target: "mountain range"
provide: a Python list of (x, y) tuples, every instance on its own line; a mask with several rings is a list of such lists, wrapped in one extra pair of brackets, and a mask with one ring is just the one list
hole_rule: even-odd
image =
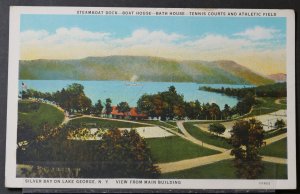
[(282, 73), (276, 73), (278, 74), (274, 74), (268, 75), (269, 78), (277, 82), (286, 82), (287, 76), (286, 74)]
[(233, 61), (226, 60), (212, 61), (188, 60), (181, 61), (157, 57), (141, 56), (109, 56), (105, 57), (89, 57), (81, 59), (67, 60), (49, 60), (45, 59), (29, 60), (20, 60), (19, 78), (23, 80), (111, 80), (144, 81), (169, 82), (191, 82), (211, 84), (246, 84), (261, 85), (273, 83), (275, 81), (267, 77), (259, 74)]

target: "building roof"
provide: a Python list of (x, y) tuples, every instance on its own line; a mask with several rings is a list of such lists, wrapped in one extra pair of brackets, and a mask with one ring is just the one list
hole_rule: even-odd
[(121, 112), (118, 111), (117, 106), (112, 106), (112, 110), (111, 114), (114, 115), (121, 116), (125, 116), (127, 115), (135, 117), (146, 117), (146, 115), (141, 113), (138, 113), (137, 109), (136, 107), (132, 107), (129, 112), (125, 113), (125, 114)]

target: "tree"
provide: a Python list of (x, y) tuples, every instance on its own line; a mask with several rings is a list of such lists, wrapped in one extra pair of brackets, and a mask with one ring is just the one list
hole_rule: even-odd
[(226, 119), (224, 120), (228, 119), (228, 118), (230, 115), (231, 114), (230, 107), (228, 104), (225, 104), (223, 111), (222, 110), (223, 119)]
[(112, 105), (111, 107), (112, 100), (109, 98), (106, 99), (105, 107), (105, 111), (107, 115), (110, 115), (112, 111)]
[(123, 113), (125, 116), (130, 110), (130, 108), (128, 103), (126, 102), (120, 102), (117, 106), (118, 111)]
[(82, 172), (82, 176), (87, 177), (102, 177), (109, 178), (107, 177), (118, 178), (158, 178), (160, 173), (159, 169), (155, 167), (151, 157), (151, 153), (144, 139), (140, 137), (138, 133), (134, 130), (128, 131), (127, 130), (121, 131), (117, 129), (111, 129), (102, 136), (101, 145), (98, 152), (102, 154), (97, 154), (99, 158), (99, 161), (107, 161), (105, 162), (99, 162), (89, 168), (83, 169)]
[(87, 97), (83, 94), (80, 94), (78, 97), (78, 103), (79, 111), (80, 111), (86, 114), (90, 114), (90, 113), (92, 106), (92, 101)]
[(220, 135), (224, 133), (226, 129), (226, 128), (223, 124), (219, 123), (213, 123), (209, 125), (209, 131), (218, 135)]
[(175, 85), (174, 87), (173, 85), (169, 87), (169, 92), (174, 93), (176, 93), (176, 90)]
[(277, 129), (281, 129), (285, 127), (286, 125), (285, 121), (282, 119), (277, 119), (275, 123), (276, 130)]
[(103, 108), (104, 108), (102, 104), (101, 100), (98, 100), (96, 104), (94, 106), (94, 113), (98, 115), (101, 115)]
[(261, 159), (259, 155), (259, 148), (263, 145), (264, 133), (263, 126), (261, 122), (255, 119), (248, 120), (241, 120), (236, 122), (232, 128), (230, 142), (233, 147), (231, 154), (235, 156), (234, 163), (235, 168), (236, 166), (236, 172), (237, 176), (241, 178), (254, 179), (258, 177), (263, 171), (263, 165)]
[(211, 119), (216, 120), (217, 120), (217, 119), (219, 116), (221, 112), (219, 107), (216, 103), (212, 103), (209, 107), (209, 109), (208, 109)]

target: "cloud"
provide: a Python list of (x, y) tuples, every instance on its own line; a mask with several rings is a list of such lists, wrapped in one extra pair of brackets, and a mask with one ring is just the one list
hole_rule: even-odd
[(186, 37), (184, 36), (179, 34), (173, 33), (168, 34), (163, 31), (150, 31), (146, 29), (138, 29), (134, 31), (133, 31), (131, 35), (131, 36), (120, 39), (114, 40), (114, 43), (121, 44), (128, 46), (129, 45), (148, 44), (156, 44), (158, 43), (162, 44), (167, 43), (171, 43), (182, 39)]
[(272, 28), (267, 28), (259, 26), (257, 26), (251, 29), (248, 29), (242, 32), (236, 33), (233, 35), (243, 37), (252, 40), (266, 40), (273, 39), (279, 32), (279, 30)]
[(162, 57), (180, 60), (205, 60), (209, 61), (226, 59), (233, 60), (246, 66), (256, 71), (270, 72), (273, 67), (277, 67), (276, 71), (280, 71), (284, 72), (285, 57), (285, 44), (279, 44), (277, 39), (270, 39), (279, 31), (274, 29), (258, 27), (234, 34), (233, 36), (228, 36), (217, 34), (208, 34), (198, 37), (187, 37), (184, 35), (176, 33), (168, 33), (161, 30), (151, 31), (147, 29), (135, 29), (129, 36), (121, 38), (116, 38), (112, 34), (105, 32), (94, 32), (85, 30), (78, 28), (58, 28), (55, 32), (51, 33), (45, 30), (30, 30), (21, 32), (21, 59), (37, 59), (41, 58), (48, 59), (77, 59), (92, 56), (125, 55), (148, 56), (153, 56)]
[(45, 30), (36, 30), (38, 31), (31, 30), (27, 30), (29, 31), (22, 32), (21, 35), (21, 40), (22, 42), (26, 42), (36, 40), (40, 40), (48, 36), (50, 34)]
[(80, 29), (80, 28), (75, 27), (73, 28), (59, 28), (54, 32), (56, 33), (51, 34), (45, 30), (41, 30), (35, 31), (31, 30), (25, 31), (21, 33), (21, 41), (24, 43), (36, 42), (37, 43), (64, 43), (70, 41), (96, 41), (103, 40), (109, 36), (110, 35), (109, 33), (101, 32), (93, 32)]
[(231, 38), (221, 35), (212, 34), (208, 34), (196, 40), (190, 41), (185, 43), (185, 46), (187, 46), (195, 48), (202, 50), (221, 50), (226, 49), (224, 50), (232, 49), (239, 49), (243, 47), (250, 46), (254, 46), (252, 42), (248, 40), (244, 39), (239, 39), (241, 38), (235, 39)]

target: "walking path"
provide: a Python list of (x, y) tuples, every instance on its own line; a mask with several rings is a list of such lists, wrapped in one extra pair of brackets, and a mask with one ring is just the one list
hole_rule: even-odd
[(276, 163), (279, 164), (287, 164), (287, 159), (283, 158), (274, 157), (266, 156), (262, 156), (262, 160), (266, 162)]
[[(230, 150), (226, 150), (228, 151), (222, 153), (208, 156), (204, 156), (191, 159), (183, 160), (174, 162), (164, 163), (160, 163), (156, 164), (159, 168), (162, 174), (163, 173), (168, 173), (178, 171), (185, 170), (210, 164), (224, 160), (231, 159), (235, 158), (233, 157), (235, 156), (230, 155)], [(287, 164), (287, 159), (283, 158), (264, 156), (262, 156), (262, 161), (274, 163), (283, 164)]]
[(277, 136), (267, 139), (263, 140), (267, 143), (265, 144), (268, 145), (275, 142), (285, 138), (287, 138), (287, 133), (282, 133), (284, 134), (281, 134)]
[(161, 173), (167, 173), (171, 172), (184, 170), (188, 169), (205, 165), (217, 162), (219, 161), (233, 158), (234, 157), (230, 155), (230, 150), (226, 150), (228, 151), (222, 153), (208, 156), (204, 156), (191, 159), (184, 160), (173, 162), (166, 163), (162, 163), (156, 164), (160, 169)]
[[(187, 132), (183, 125), (184, 121), (177, 121), (176, 124), (183, 134), (177, 132), (168, 128), (161, 126), (159, 126), (163, 129), (180, 137), (196, 144), (207, 148), (221, 152), (221, 153), (213, 155), (208, 156), (204, 156), (191, 159), (184, 160), (173, 162), (164, 163), (160, 163), (156, 164), (160, 169), (162, 173), (166, 173), (184, 170), (196, 167), (198, 167), (228, 159), (232, 159), (235, 157), (230, 154), (231, 150), (226, 149), (209, 144), (203, 142), (195, 138)], [(66, 124), (71, 120), (81, 118), (93, 118), (103, 120), (117, 121), (124, 122), (140, 124), (150, 126), (156, 126), (155, 124), (151, 124), (133, 121), (120, 119), (104, 118), (88, 115), (84, 115), (80, 117), (74, 118), (70, 118), (65, 115), (64, 122), (63, 120), (62, 124)], [(266, 156), (262, 156), (263, 161), (281, 164), (286, 164), (288, 159), (275, 157)], [(279, 135), (265, 140), (266, 144), (267, 145), (280, 140), (287, 137), (286, 133)], [(55, 107), (64, 112), (63, 108), (53, 104), (49, 104)]]
[[(165, 130), (169, 130), (179, 136), (194, 143), (210, 149), (216, 150), (222, 152), (222, 153), (217, 154), (208, 156), (204, 156), (191, 159), (165, 163), (160, 163), (156, 164), (159, 168), (161, 171), (161, 173), (166, 173), (184, 170), (202, 166), (213, 163), (228, 159), (232, 159), (235, 157), (231, 155), (230, 154), (231, 150), (227, 150), (213, 145), (207, 144), (203, 144), (203, 142), (196, 139), (187, 132), (183, 125), (183, 121), (177, 121), (177, 125), (179, 129), (183, 132), (184, 135), (181, 134), (173, 131), (169, 129), (165, 128)], [(266, 156), (262, 156), (262, 161), (270, 162), (274, 163), (283, 164), (287, 164), (287, 159), (283, 158), (274, 157)], [(275, 142), (287, 137), (286, 133), (265, 140), (266, 144), (267, 145)]]
[(176, 122), (178, 127), (182, 132), (187, 139), (192, 142), (201, 146), (214, 150), (218, 151), (223, 152), (227, 151), (227, 149), (215, 146), (210, 144), (204, 143), (204, 142), (199, 140), (195, 138), (187, 132), (183, 125), (183, 122), (185, 121), (178, 121)]

